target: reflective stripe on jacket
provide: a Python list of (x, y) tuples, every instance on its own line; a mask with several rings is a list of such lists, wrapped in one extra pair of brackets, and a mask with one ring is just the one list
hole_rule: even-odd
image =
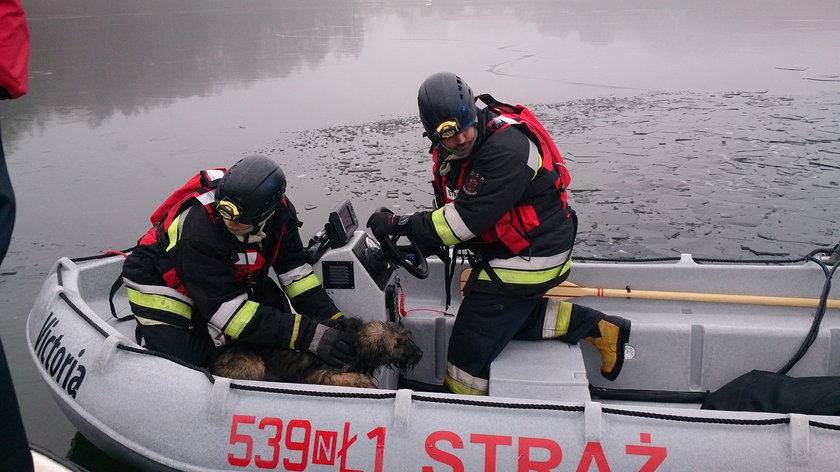
[(308, 320), (301, 320), (301, 315), (280, 311), (277, 306), (263, 304), (261, 299), (253, 297), (255, 289), (264, 287), (270, 268), (274, 269), (281, 286), (296, 311), (313, 319), (327, 319), (340, 313), (324, 290), (311, 266), (307, 263), (298, 231), (300, 224), (295, 215), (294, 207), (287, 200), (266, 223), (262, 241), (245, 244), (229, 232), (212, 208), (213, 196), (211, 191), (192, 198), (190, 202), (174, 210), (142, 238), (139, 245), (125, 261), (123, 272), (133, 311), (139, 322), (164, 323), (188, 329), (207, 330), (215, 337), (222, 334), (232, 339), (242, 339), (255, 344), (277, 344), (296, 347), (302, 324), (309, 324)]
[(566, 276), (570, 266), (570, 256), (575, 234), (573, 213), (561, 196), (566, 190), (556, 186), (558, 174), (553, 163), (544, 159), (537, 144), (518, 126), (498, 126), (498, 116), (488, 110), (481, 109), (478, 120), (489, 125), (477, 129), (476, 144), (467, 158), (448, 162), (449, 170), (444, 176), (440, 170), (447, 153), (440, 145), (433, 149), (435, 189), (440, 207), (434, 211), (415, 214), (410, 220), (410, 234), (426, 246), (465, 244), (482, 258), (476, 282), (479, 286), (494, 279), (505, 284), (526, 286), (525, 293), (534, 293)]
[[(532, 204), (519, 203), (512, 207), (491, 227), (478, 235), (472, 233), (454, 205), (454, 190), (459, 192), (467, 185), (471, 185), (470, 158), (464, 159), (449, 164), (459, 169), (454, 182), (448, 182), (448, 176), (452, 171), (442, 176), (439, 170), (443, 162), (440, 157), (441, 147), (437, 145), (432, 151), (435, 190), (442, 207), (432, 212), (432, 220), (439, 237), (448, 247), (480, 236), (484, 242), (500, 242), (506, 246), (512, 254), (519, 254), (531, 244), (527, 233), (541, 224), (541, 220), (537, 210)], [(563, 164), (555, 147), (551, 148), (557, 153), (558, 159), (551, 159), (551, 151), (543, 152), (534, 140), (536, 135), (530, 132), (527, 142), (528, 146), (525, 165), (532, 170), (531, 181), (533, 186), (547, 185), (539, 180), (552, 182), (557, 190), (557, 195), (564, 210), (568, 207), (565, 186), (569, 179), (561, 178), (557, 169), (558, 163)], [(528, 126), (505, 116), (495, 116), (487, 123), (486, 127), (492, 135), (512, 125)]]

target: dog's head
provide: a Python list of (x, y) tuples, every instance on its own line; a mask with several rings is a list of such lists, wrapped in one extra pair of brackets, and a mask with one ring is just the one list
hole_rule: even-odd
[(415, 366), (420, 360), (423, 354), (422, 350), (417, 346), (411, 338), (409, 332), (397, 323), (380, 321), (372, 321), (364, 324), (358, 333), (357, 343), (358, 361), (357, 367), (360, 371), (372, 374), (381, 366), (406, 370)]

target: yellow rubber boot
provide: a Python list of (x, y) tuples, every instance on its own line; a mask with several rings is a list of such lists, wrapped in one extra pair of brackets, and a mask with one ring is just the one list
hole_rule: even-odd
[(629, 340), (631, 325), (630, 320), (614, 316), (607, 315), (597, 323), (598, 336), (585, 337), (584, 339), (594, 345), (598, 350), (602, 358), (601, 374), (605, 378), (611, 381), (615, 380), (618, 376), (623, 366), (624, 358), (624, 349), (625, 345)]

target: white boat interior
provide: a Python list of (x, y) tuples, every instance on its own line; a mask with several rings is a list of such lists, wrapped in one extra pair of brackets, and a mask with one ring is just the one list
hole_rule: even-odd
[[(588, 342), (571, 345), (559, 342), (513, 340), (491, 367), (490, 396), (566, 401), (588, 401), (595, 397), (606, 402), (626, 401), (645, 402), (643, 391), (653, 392), (648, 399), (662, 406), (698, 407), (702, 392), (714, 390), (752, 369), (776, 372), (794, 358), (813, 326), (814, 316), (827, 276), (816, 262), (746, 264), (695, 260), (688, 254), (671, 261), (574, 262), (569, 280), (580, 287), (626, 291), (627, 297), (579, 296), (567, 300), (632, 320), (633, 326), (621, 376), (612, 383), (600, 377), (600, 356)], [(418, 279), (383, 261), (378, 242), (353, 226), (344, 245), (329, 248), (313, 265), (329, 293), (343, 312), (366, 319), (390, 319), (404, 323), (424, 352), (423, 360), (409, 372), (381, 372), (380, 388), (397, 388), (401, 381), (418, 388), (443, 384), (448, 337), (461, 301), (461, 272), (469, 267), (460, 259), (450, 284), (451, 302), (446, 306), (446, 265), (435, 257), (428, 258), (428, 278)], [(831, 300), (812, 345), (788, 373), (794, 377), (840, 375), (840, 311), (836, 305), (840, 290), (835, 287), (827, 296)], [(108, 290), (119, 275), (120, 259), (116, 257), (93, 270), (81, 270), (79, 278), (80, 295), (97, 315), (129, 343), (134, 339), (134, 320), (119, 321), (110, 314)], [(114, 299), (120, 318), (128, 314), (128, 303), (121, 289)], [(653, 298), (637, 298), (633, 293), (654, 292)]]

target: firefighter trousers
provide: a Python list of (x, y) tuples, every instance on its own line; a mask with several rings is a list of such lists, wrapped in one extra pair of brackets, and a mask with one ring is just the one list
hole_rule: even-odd
[(445, 382), (447, 388), (456, 393), (486, 394), (491, 362), (497, 357), (511, 339), (536, 340), (555, 339), (574, 345), (582, 338), (591, 334), (605, 314), (597, 310), (547, 297), (537, 298), (515, 297), (500, 291), (490, 292), (473, 289), (463, 301), (458, 312), (449, 341), (447, 374)]

